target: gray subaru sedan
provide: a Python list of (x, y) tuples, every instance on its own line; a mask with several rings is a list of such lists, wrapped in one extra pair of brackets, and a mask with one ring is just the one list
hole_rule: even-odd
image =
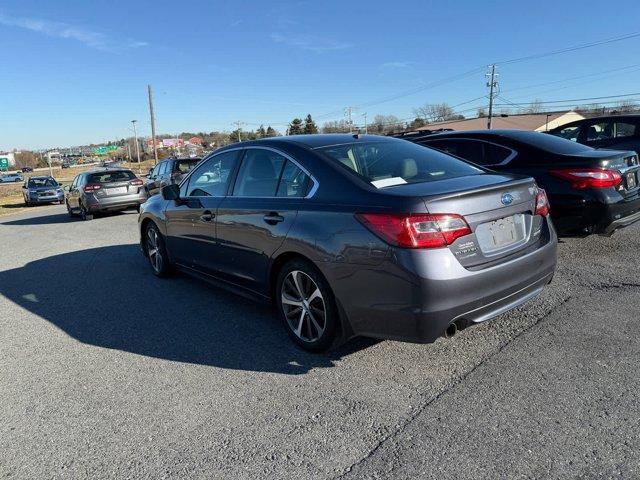
[(555, 271), (557, 238), (549, 216), (549, 205), (545, 192), (529, 177), (488, 171), (438, 151), (393, 138), (362, 135), (303, 135), (271, 138), (228, 146), (211, 153), (178, 185), (171, 185), (142, 205), (139, 221), (142, 248), (155, 275), (163, 277), (176, 269), (244, 295), (273, 302), (291, 338), (306, 350), (321, 351), (357, 335), (414, 342), (430, 342), (476, 323), (486, 321), (534, 298), (551, 280)]

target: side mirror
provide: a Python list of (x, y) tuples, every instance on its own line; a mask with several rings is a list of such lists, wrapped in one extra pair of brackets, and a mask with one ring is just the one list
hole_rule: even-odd
[(70, 191), (70, 185), (64, 185), (63, 187), (63, 191), (68, 192)]
[(148, 172), (148, 175), (150, 178), (154, 169), (152, 168), (150, 168)]
[(179, 200), (180, 196), (180, 191), (179, 186), (175, 184), (164, 186), (161, 190), (162, 197), (166, 200)]

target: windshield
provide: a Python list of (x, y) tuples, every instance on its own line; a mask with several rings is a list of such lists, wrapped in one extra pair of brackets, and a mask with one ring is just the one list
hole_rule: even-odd
[(510, 131), (509, 137), (536, 148), (539, 148), (547, 152), (562, 154), (579, 154), (593, 150), (593, 148), (562, 138), (557, 137), (553, 135), (540, 132), (524, 131)]
[(367, 181), (380, 188), (396, 185), (435, 181), (465, 176), (480, 174), (484, 171), (461, 160), (432, 149), (404, 141), (389, 141), (385, 142), (355, 143), (320, 148), (318, 149), (332, 160), (351, 170)]
[(100, 183), (98, 184), (120, 182), (132, 180), (136, 178), (135, 174), (133, 172), (125, 170), (120, 171), (109, 171), (91, 174), (88, 180), (89, 183)]
[(50, 178), (31, 178), (28, 183), (28, 186), (32, 188), (43, 187), (56, 187), (59, 185), (58, 184), (54, 179)]

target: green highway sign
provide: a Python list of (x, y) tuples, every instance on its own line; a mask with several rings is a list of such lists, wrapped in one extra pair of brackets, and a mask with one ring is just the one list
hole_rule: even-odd
[(9, 159), (5, 157), (0, 157), (0, 170), (8, 170), (9, 166)]
[(93, 149), (93, 153), (97, 155), (106, 155), (111, 152), (115, 151), (119, 148), (118, 147), (114, 145), (110, 145), (108, 146), (104, 146), (96, 147)]

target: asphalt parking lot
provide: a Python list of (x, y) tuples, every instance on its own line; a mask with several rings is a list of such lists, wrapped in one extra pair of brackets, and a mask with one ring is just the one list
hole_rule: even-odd
[(136, 213), (123, 213), (86, 222), (69, 219), (63, 206), (50, 206), (0, 218), (0, 476), (15, 478), (440, 478), (637, 478), (640, 474), (640, 339), (638, 335), (640, 224), (607, 237), (568, 238), (559, 245), (559, 268), (552, 285), (536, 300), (513, 312), (429, 345), (357, 339), (326, 355), (312, 355), (295, 348), (269, 308), (203, 285), (185, 276), (155, 279), (137, 247)]

